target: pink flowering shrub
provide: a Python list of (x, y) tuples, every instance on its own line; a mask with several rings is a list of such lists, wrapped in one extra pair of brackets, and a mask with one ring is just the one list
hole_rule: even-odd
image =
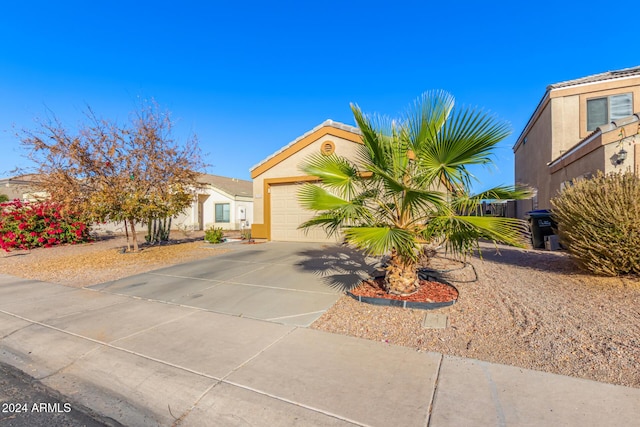
[(49, 247), (60, 244), (73, 244), (91, 241), (89, 232), (89, 228), (78, 213), (66, 212), (62, 216), (58, 205), (52, 202), (23, 202), (16, 200), (0, 203), (0, 249), (8, 252), (13, 249), (20, 249), (24, 250), (39, 247)]

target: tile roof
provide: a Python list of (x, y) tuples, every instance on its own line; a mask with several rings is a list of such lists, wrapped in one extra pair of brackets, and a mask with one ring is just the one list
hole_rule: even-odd
[(315, 132), (324, 127), (328, 126), (354, 133), (360, 135), (362, 134), (359, 128), (353, 126), (327, 119), (319, 125), (295, 139), (257, 164), (250, 168), (250, 170), (254, 170), (272, 158), (276, 156), (280, 153), (284, 151), (309, 135)]
[(552, 84), (547, 87), (547, 90), (556, 89), (571, 86), (588, 83), (598, 82), (602, 81), (634, 76), (640, 76), (640, 65), (635, 67), (627, 68), (619, 70), (605, 72), (576, 79)]
[(23, 174), (25, 175), (11, 176), (13, 177), (0, 178), (0, 182), (5, 183), (16, 183), (25, 184), (35, 182), (37, 181), (38, 174)]
[(203, 184), (208, 184), (234, 197), (240, 196), (251, 197), (253, 196), (253, 185), (252, 181), (243, 180), (239, 179), (208, 174), (204, 174), (199, 177), (199, 182)]

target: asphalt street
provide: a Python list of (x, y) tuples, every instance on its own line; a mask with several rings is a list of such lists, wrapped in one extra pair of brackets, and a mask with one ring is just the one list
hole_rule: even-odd
[(0, 362), (0, 426), (5, 427), (92, 427), (115, 426), (121, 425), (113, 420), (97, 421), (100, 417), (66, 397), (35, 380), (15, 368)]

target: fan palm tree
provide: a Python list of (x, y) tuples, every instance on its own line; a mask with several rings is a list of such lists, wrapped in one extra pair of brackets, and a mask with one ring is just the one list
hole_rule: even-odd
[(317, 212), (313, 219), (301, 224), (299, 228), (323, 227), (329, 235), (342, 232), (346, 242), (372, 255), (389, 255), (385, 284), (388, 292), (404, 295), (414, 292), (419, 288), (418, 261), (425, 248), (435, 248), (444, 244), (449, 251), (457, 255), (471, 253), (481, 238), (524, 247), (526, 223), (516, 219), (475, 215), (477, 207), (486, 199), (515, 199), (527, 197), (529, 190), (510, 186), (501, 186), (472, 196), (469, 192), (472, 176), (467, 166), (490, 163), (493, 147), (509, 135), (508, 125), (483, 112), (467, 108), (454, 110), (454, 98), (446, 92), (426, 92), (414, 102), (402, 121), (366, 116), (357, 105), (350, 105), (362, 136), (362, 144), (355, 162), (334, 154), (327, 156), (320, 154), (309, 157), (301, 167), (306, 174), (318, 177), (318, 183), (306, 183), (297, 194), (303, 207)]

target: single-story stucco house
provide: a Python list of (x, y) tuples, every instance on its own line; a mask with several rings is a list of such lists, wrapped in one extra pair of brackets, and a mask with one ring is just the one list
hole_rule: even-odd
[(34, 174), (26, 174), (17, 176), (4, 178), (0, 178), (0, 195), (5, 195), (10, 200), (18, 199), (21, 200), (32, 200), (41, 195), (41, 193), (36, 192), (33, 187), (34, 180), (38, 177)]
[(211, 227), (221, 228), (225, 230), (239, 230), (250, 229), (253, 219), (253, 185), (251, 181), (208, 174), (203, 174), (198, 181), (202, 184), (192, 205), (185, 213), (174, 220), (175, 227), (196, 230), (202, 230)]
[[(253, 185), (251, 181), (208, 174), (202, 174), (199, 179), (200, 186), (192, 204), (183, 214), (172, 220), (172, 229), (195, 230), (201, 230), (211, 227), (221, 228), (225, 230), (240, 230), (249, 229), (253, 221)], [(0, 194), (6, 194), (10, 200), (17, 198), (24, 201), (32, 201), (47, 195), (37, 191), (37, 175), (32, 174), (8, 178), (0, 179)], [(92, 225), (93, 231), (100, 233), (124, 233), (124, 223), (108, 223)], [(137, 227), (142, 231), (144, 227)]]
[(355, 161), (358, 145), (362, 143), (360, 130), (355, 127), (330, 120), (326, 121), (291, 142), (253, 167), (250, 174), (253, 180), (254, 222), (252, 226), (252, 237), (277, 241), (336, 242), (338, 237), (329, 238), (323, 230), (319, 228), (306, 231), (297, 229), (299, 225), (314, 216), (315, 212), (304, 209), (297, 201), (297, 191), (303, 183), (317, 181), (315, 177), (304, 175), (300, 169), (300, 164), (311, 155), (317, 153), (329, 154), (334, 153)]

